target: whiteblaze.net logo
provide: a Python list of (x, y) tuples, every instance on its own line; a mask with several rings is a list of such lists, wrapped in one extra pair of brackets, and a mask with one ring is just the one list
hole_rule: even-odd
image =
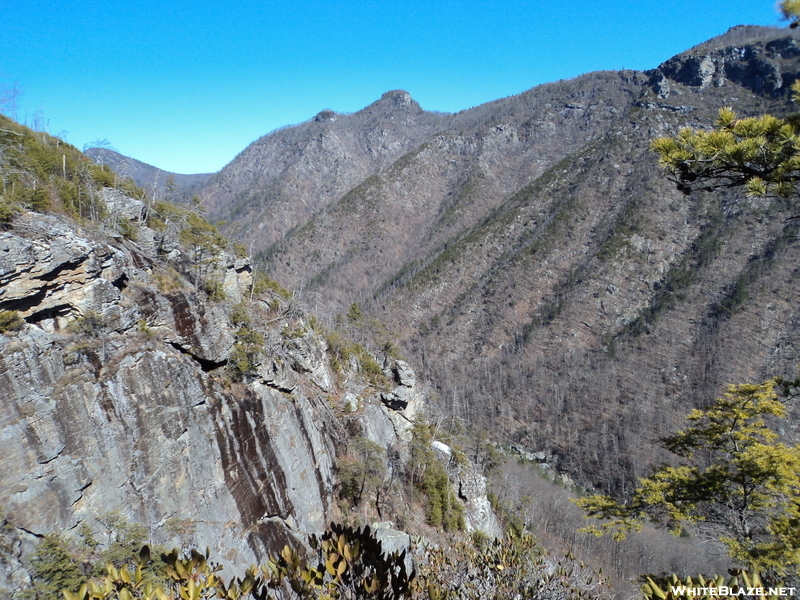
[(670, 586), (674, 597), (696, 597), (700, 598), (705, 597), (729, 598), (734, 597), (784, 597), (795, 596), (797, 588), (793, 587), (744, 587), (738, 586), (730, 587), (726, 586), (706, 587)]

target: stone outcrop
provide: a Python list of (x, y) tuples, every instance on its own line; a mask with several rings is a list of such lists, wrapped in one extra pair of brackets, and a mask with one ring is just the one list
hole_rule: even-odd
[[(797, 76), (795, 60), (800, 56), (800, 40), (781, 29), (781, 37), (777, 39), (764, 39), (764, 32), (757, 28), (737, 27), (729, 31), (724, 37), (730, 40), (730, 45), (710, 49), (703, 45), (674, 57), (651, 72), (651, 82), (661, 97), (668, 97), (671, 92), (677, 91), (671, 82), (694, 88), (720, 87), (734, 83), (756, 94), (777, 97), (788, 93)], [(760, 35), (761, 40), (753, 41), (750, 37)], [(740, 35), (742, 40), (735, 43)]]
[[(425, 391), (406, 362), (398, 361), (386, 367), (396, 385), (391, 395), (404, 399), (396, 411), (354, 373), (345, 377), (344, 391), (330, 366), (325, 339), (311, 328), (301, 312), (273, 310), (265, 299), (250, 299), (250, 262), (221, 253), (213, 275), (225, 283), (224, 292), (234, 303), (244, 299), (255, 315), (274, 311), (259, 329), (264, 341), (251, 373), (236, 378), (229, 364), (239, 338), (231, 319), (232, 301), (213, 301), (181, 274), (182, 252), (179, 244), (167, 245), (168, 263), (152, 241), (160, 234), (142, 226), (136, 243), (99, 226), (83, 229), (63, 217), (25, 213), (0, 235), (0, 311), (14, 311), (25, 320), (21, 328), (0, 334), (0, 506), (5, 523), (0, 542), (0, 588), (17, 589), (26, 585), (24, 559), (43, 535), (86, 527), (100, 535), (110, 514), (144, 525), (153, 544), (178, 545), (180, 540), (171, 524), (186, 523), (193, 531), (193, 544), (210, 547), (222, 565), (249, 565), (288, 543), (302, 543), (307, 532), (320, 532), (336, 513), (334, 498), (336, 453), (346, 433), (330, 402), (330, 394), (342, 390), (367, 437), (388, 450), (405, 444), (415, 411), (424, 403)], [(139, 219), (139, 206), (119, 207), (122, 218)]]
[[(0, 463), (0, 501), (8, 521), (32, 540), (49, 532), (69, 530), (84, 522), (95, 528), (101, 515), (112, 512), (146, 525), (154, 543), (170, 543), (164, 524), (171, 519), (191, 519), (198, 544), (217, 547), (224, 562), (248, 563), (300, 532), (321, 530), (331, 505), (337, 425), (326, 405), (295, 388), (281, 389), (268, 360), (259, 368), (264, 373), (246, 386), (234, 387), (224, 382), (224, 369), (236, 337), (229, 319), (230, 304), (211, 302), (184, 280), (182, 289), (161, 293), (153, 279), (158, 260), (127, 240), (87, 234), (60, 218), (26, 214), (0, 236), (2, 280), (0, 310), (16, 310), (27, 322), (21, 330), (0, 336), (0, 443), (4, 458)], [(301, 339), (305, 359), (297, 359), (290, 370), (320, 372), (325, 350), (320, 339)], [(239, 299), (249, 281), (249, 268), (234, 262), (228, 289)], [(293, 347), (286, 349), (286, 356), (302, 354)]]
[(486, 479), (472, 463), (461, 464), (454, 459), (452, 449), (441, 441), (433, 441), (431, 445), (437, 458), (445, 465), (450, 481), (457, 493), (459, 499), (464, 503), (465, 511), (465, 523), (468, 531), (480, 531), (492, 537), (502, 537), (503, 532), (501, 527), (487, 497)]

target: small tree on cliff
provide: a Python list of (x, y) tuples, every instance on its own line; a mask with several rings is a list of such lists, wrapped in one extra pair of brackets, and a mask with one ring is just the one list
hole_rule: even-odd
[(208, 271), (218, 259), (219, 255), (225, 248), (227, 243), (224, 237), (220, 234), (215, 226), (199, 215), (189, 211), (186, 215), (186, 223), (179, 233), (180, 241), (188, 248), (188, 255), (194, 269), (195, 285), (205, 284), (205, 276)]
[(766, 575), (786, 576), (800, 570), (800, 445), (789, 446), (778, 441), (778, 435), (766, 421), (786, 418), (786, 409), (776, 393), (776, 380), (759, 385), (734, 385), (708, 408), (694, 411), (687, 416), (690, 427), (664, 439), (664, 446), (681, 459), (677, 466), (662, 465), (647, 478), (643, 478), (627, 503), (619, 503), (608, 496), (596, 495), (575, 501), (591, 516), (606, 520), (586, 529), (598, 535), (609, 533), (619, 540), (640, 527), (646, 519), (669, 526), (674, 533), (681, 533), (685, 526), (691, 526), (726, 545), (733, 559)]

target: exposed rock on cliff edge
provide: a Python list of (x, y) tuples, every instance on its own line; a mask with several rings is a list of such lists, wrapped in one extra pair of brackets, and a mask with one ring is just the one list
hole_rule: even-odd
[[(113, 513), (145, 526), (153, 544), (177, 545), (181, 542), (167, 523), (191, 521), (196, 546), (210, 546), (223, 564), (242, 566), (259, 560), (307, 532), (321, 531), (337, 510), (334, 503), (336, 454), (348, 438), (335, 397), (348, 398), (347, 411), (359, 419), (364, 436), (386, 449), (404, 445), (414, 412), (425, 402), (425, 389), (406, 362), (387, 360), (386, 371), (394, 383), (382, 389), (359, 376), (357, 365), (345, 365), (346, 376), (331, 368), (326, 340), (292, 299), (273, 291), (254, 293), (250, 262), (221, 250), (199, 263), (177, 234), (146, 227), (139, 206), (110, 191), (116, 203), (106, 204), (137, 225), (136, 242), (101, 224), (82, 227), (62, 216), (22, 213), (0, 233), (0, 312), (15, 315), (17, 325), (0, 335), (0, 500), (5, 522), (0, 588), (25, 588), (28, 575), (21, 565), (39, 538), (51, 532), (75, 531), (85, 524), (102, 538), (102, 518)], [(246, 373), (235, 371), (243, 352), (248, 358)], [(243, 319), (257, 336), (245, 343)]]

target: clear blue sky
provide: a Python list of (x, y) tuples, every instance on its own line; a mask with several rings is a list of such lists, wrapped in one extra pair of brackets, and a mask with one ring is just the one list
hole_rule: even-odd
[(497, 0), (389, 0), (275, 1), (139, 0), (0, 0), (0, 89), (17, 82), (22, 90), (17, 110), (19, 120), (31, 123), (37, 113), (51, 134), (62, 134), (77, 147), (98, 139), (108, 139), (116, 150), (172, 172), (189, 173), (218, 171), (252, 141), (278, 127), (305, 121), (324, 108), (346, 113), (359, 110), (392, 89), (406, 89), (425, 109), (452, 112), (521, 92), (536, 85), (596, 70), (628, 68), (646, 69), (737, 24), (779, 25), (779, 17), (771, 0), (576, 0), (572, 2)]

